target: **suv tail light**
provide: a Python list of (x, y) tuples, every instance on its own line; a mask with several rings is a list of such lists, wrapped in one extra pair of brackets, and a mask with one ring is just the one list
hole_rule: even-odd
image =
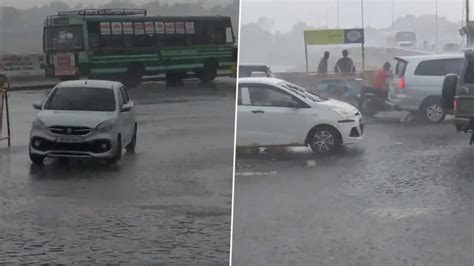
[(456, 99), (455, 97), (453, 104), (453, 109), (455, 113), (458, 111), (459, 107), (459, 99)]
[(405, 89), (406, 87), (406, 83), (404, 77), (401, 77), (399, 81), (399, 88), (401, 89)]

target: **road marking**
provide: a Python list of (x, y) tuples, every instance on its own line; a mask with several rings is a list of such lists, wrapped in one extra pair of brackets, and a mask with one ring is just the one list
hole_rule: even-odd
[(408, 208), (404, 209), (392, 208), (371, 208), (366, 210), (371, 215), (380, 217), (384, 218), (401, 219), (419, 216), (420, 215), (424, 215), (428, 213), (433, 211), (433, 209), (425, 208)]
[(235, 176), (261, 176), (276, 175), (277, 173), (276, 171), (273, 171), (269, 172), (237, 172), (236, 171)]

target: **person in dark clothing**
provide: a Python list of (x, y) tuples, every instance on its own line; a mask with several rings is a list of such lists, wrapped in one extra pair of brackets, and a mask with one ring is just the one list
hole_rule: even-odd
[(349, 57), (348, 56), (348, 51), (344, 49), (342, 52), (343, 57), (338, 60), (334, 68), (335, 72), (337, 73), (341, 72), (342, 73), (350, 73), (355, 72), (355, 67), (353, 63), (353, 60)]
[(318, 71), (317, 69), (318, 74), (327, 74), (328, 70), (328, 60), (330, 53), (327, 51), (325, 51), (323, 56), (320, 60), (319, 64), (318, 65)]

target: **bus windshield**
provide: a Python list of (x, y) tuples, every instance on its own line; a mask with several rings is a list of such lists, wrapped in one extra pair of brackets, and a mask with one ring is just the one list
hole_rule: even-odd
[(59, 27), (53, 27), (45, 28), (44, 37), (44, 43), (45, 51), (69, 51), (74, 50), (83, 49), (83, 37), (82, 30), (80, 26), (63, 26)]

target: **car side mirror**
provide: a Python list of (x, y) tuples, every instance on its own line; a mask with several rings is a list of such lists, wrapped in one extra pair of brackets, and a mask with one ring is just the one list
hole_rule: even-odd
[(34, 103), (32, 105), (34, 109), (41, 110), (42, 108), (42, 103), (38, 102)]
[(458, 81), (458, 76), (455, 74), (449, 74), (445, 76), (442, 87), (442, 107), (446, 109), (453, 109), (454, 107), (454, 100), (456, 93), (456, 88)]
[(120, 110), (122, 112), (127, 112), (131, 111), (132, 108), (132, 104), (130, 103), (126, 103), (128, 104), (123, 104)]

